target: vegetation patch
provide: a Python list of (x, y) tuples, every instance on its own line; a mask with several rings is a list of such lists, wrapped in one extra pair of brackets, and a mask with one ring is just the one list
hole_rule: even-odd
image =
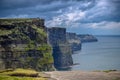
[(12, 31), (10, 30), (4, 30), (0, 29), (0, 36), (3, 35), (7, 35), (12, 33)]
[(110, 73), (108, 72), (118, 71), (116, 70), (102, 70), (104, 71), (98, 70), (93, 71), (96, 72), (103, 72)]
[(104, 70), (103, 72), (110, 73), (108, 72), (118, 71), (116, 70)]
[(42, 73), (36, 71), (31, 69), (19, 69), (11, 70), (13, 69), (10, 69), (2, 71), (0, 73), (0, 80), (47, 80), (47, 78), (40, 77), (40, 76)]
[(36, 25), (32, 25), (32, 28), (36, 30), (36, 32), (40, 34), (44, 37), (47, 37), (47, 34), (45, 32), (42, 28), (38, 28)]

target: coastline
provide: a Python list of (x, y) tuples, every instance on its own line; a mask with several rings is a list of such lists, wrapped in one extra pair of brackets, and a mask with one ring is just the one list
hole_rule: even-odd
[(58, 71), (46, 72), (44, 73), (50, 75), (51, 78), (47, 79), (50, 80), (120, 80), (120, 76), (118, 75), (120, 75), (120, 71), (116, 71), (112, 70), (114, 71), (111, 70), (107, 72), (107, 70), (105, 71)]

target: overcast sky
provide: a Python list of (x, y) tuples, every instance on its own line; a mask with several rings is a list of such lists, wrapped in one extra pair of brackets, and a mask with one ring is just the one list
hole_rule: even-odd
[(67, 31), (71, 32), (75, 32), (79, 34), (79, 33), (83, 34), (87, 33), (88, 34), (92, 34), (97, 35), (101, 34), (110, 35), (120, 35), (120, 0), (0, 0), (0, 18), (27, 18), (38, 17), (43, 18), (47, 21), (45, 23), (47, 27), (63, 27), (67, 28)]

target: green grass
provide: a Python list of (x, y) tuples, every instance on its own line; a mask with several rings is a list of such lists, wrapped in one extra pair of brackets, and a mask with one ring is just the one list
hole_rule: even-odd
[(12, 25), (10, 24), (15, 23), (18, 22), (16, 23), (21, 22), (32, 22), (32, 19), (30, 18), (12, 18), (10, 19), (0, 19), (0, 22), (3, 24)]
[(104, 70), (103, 72), (110, 73), (108, 72), (118, 71), (116, 70)]
[(7, 35), (12, 33), (12, 31), (10, 30), (1, 30), (0, 28), (0, 36), (3, 35)]
[(48, 80), (44, 78), (39, 78), (27, 77), (21, 77), (9, 76), (4, 76), (0, 75), (0, 80)]
[(51, 46), (50, 46), (47, 44), (43, 44), (36, 47), (34, 43), (29, 43), (25, 48), (26, 51), (30, 50), (34, 50), (43, 51), (51, 52), (52, 50)]
[[(42, 73), (36, 71), (31, 69), (18, 69), (14, 70), (10, 69), (8, 70), (4, 70), (0, 71), (0, 80), (47, 80), (47, 78), (40, 77), (40, 76)], [(38, 76), (38, 74), (39, 74), (39, 75)]]
[(35, 19), (39, 20), (39, 18), (6, 18), (8, 19), (2, 18), (4, 19), (0, 18), (0, 23), (8, 25), (10, 25), (14, 23), (27, 22), (31, 22)]
[(7, 72), (4, 72), (4, 74), (5, 74), (13, 76), (15, 75), (16, 76), (26, 76), (30, 77), (35, 76), (37, 77), (38, 74), (39, 73), (31, 69), (16, 69), (16, 70), (5, 73)]
[(36, 30), (36, 32), (42, 35), (43, 37), (47, 37), (47, 35), (45, 31), (41, 28), (39, 28), (35, 25), (32, 25), (32, 28)]

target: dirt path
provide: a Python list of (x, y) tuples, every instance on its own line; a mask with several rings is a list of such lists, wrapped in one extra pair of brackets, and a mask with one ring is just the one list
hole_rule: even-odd
[[(45, 72), (46, 74), (50, 74), (51, 76), (51, 78), (53, 78), (55, 80), (120, 80), (120, 71), (116, 71), (108, 72), (109, 73), (105, 72), (94, 72), (80, 71), (55, 71), (51, 72)], [(51, 80), (53, 79), (49, 79)]]

